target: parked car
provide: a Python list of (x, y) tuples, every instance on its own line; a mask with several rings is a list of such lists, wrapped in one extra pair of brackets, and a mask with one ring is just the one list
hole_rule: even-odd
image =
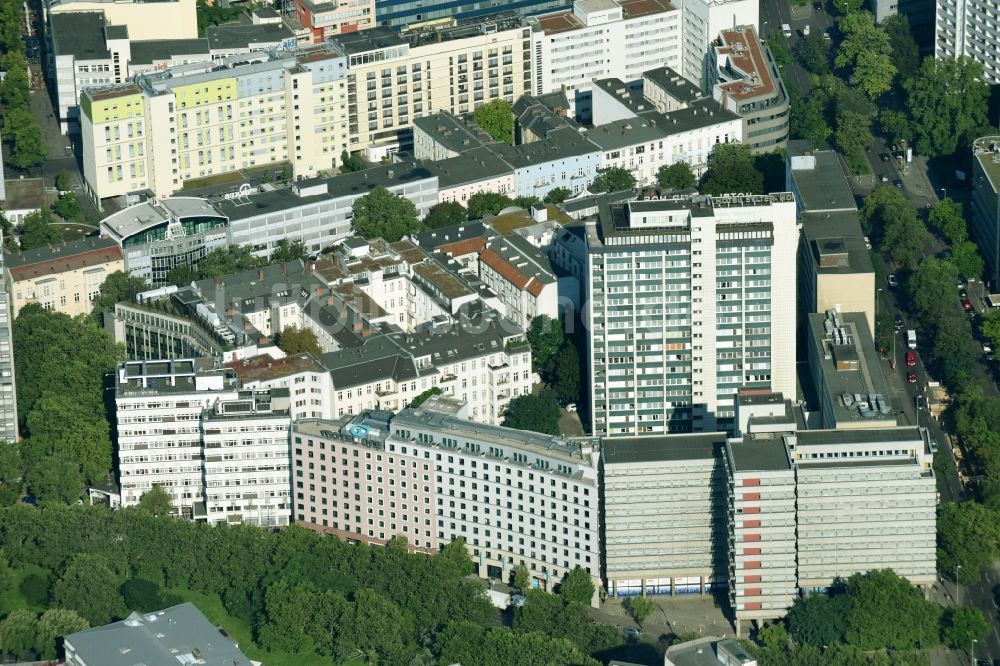
[(804, 37), (808, 37), (810, 35), (811, 29), (810, 31), (810, 27), (807, 23), (803, 28), (802, 33)]
[(918, 410), (923, 410), (925, 406), (925, 401), (923, 396), (917, 395), (915, 398), (915, 405)]
[(905, 362), (908, 367), (912, 367), (916, 365), (917, 356), (915, 351), (907, 351), (905, 355)]
[(897, 313), (894, 318), (894, 323), (896, 331), (902, 330), (904, 323), (903, 319), (901, 315)]
[(887, 278), (888, 287), (895, 288), (899, 286), (898, 277), (894, 274), (890, 274)]
[(896, 179), (894, 182), (895, 187), (899, 189), (903, 189), (903, 183), (900, 179)]
[(831, 37), (829, 33), (829, 32), (824, 31), (823, 36), (824, 40), (831, 40)]
[(880, 174), (879, 178), (880, 182), (885, 183), (889, 181), (889, 177), (884, 174)]
[(866, 249), (871, 250), (872, 248), (872, 244), (869, 238), (870, 237), (864, 236), (864, 240), (866, 248)]
[(575, 412), (577, 411), (577, 407), (575, 403), (570, 403), (565, 406), (567, 412)]
[(967, 312), (973, 312), (973, 306), (971, 302), (968, 298), (961, 298), (961, 302), (963, 309)]
[(640, 630), (639, 627), (633, 626), (629, 626), (624, 629), (623, 632), (626, 638), (630, 640), (637, 640), (640, 634)]
[(916, 372), (910, 370), (907, 374), (907, 379), (908, 383), (912, 384), (916, 384), (917, 382), (917, 376)]
[(890, 160), (890, 156), (886, 153), (880, 153), (880, 158), (882, 162), (889, 162)]

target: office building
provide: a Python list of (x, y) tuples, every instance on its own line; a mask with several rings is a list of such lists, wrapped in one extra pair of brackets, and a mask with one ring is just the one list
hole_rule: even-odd
[(719, 34), (720, 45), (712, 48), (710, 73), (712, 96), (725, 108), (741, 116), (743, 120), (743, 141), (755, 153), (769, 153), (785, 146), (788, 137), (790, 101), (780, 74), (769, 48), (761, 43), (753, 25), (723, 30)]
[(831, 150), (815, 151), (804, 141), (789, 141), (786, 165), (786, 188), (795, 194), (802, 231), (802, 240), (799, 250), (799, 302), (802, 315), (834, 309), (843, 312), (856, 312), (864, 314), (870, 327), (870, 335), (874, 335), (876, 285), (874, 269), (867, 240), (861, 227), (856, 204), (838, 155)]
[(682, 76), (703, 90), (710, 90), (711, 71), (710, 56), (712, 44), (722, 31), (740, 26), (752, 26), (756, 28), (760, 26), (759, 12), (759, 0), (685, 0), (681, 3), (683, 22), (681, 33), (683, 37)]
[(984, 279), (995, 292), (1000, 282), (1000, 136), (988, 136), (977, 139), (973, 145), (973, 153), (971, 182), (972, 188), (968, 213), (970, 235), (977, 245), (986, 265)]
[(729, 530), (729, 599), (735, 615), (736, 632), (739, 637), (743, 622), (771, 620), (783, 617), (797, 595), (796, 564), (796, 489), (794, 472), (786, 445), (781, 439), (767, 438), (727, 442), (724, 460), (727, 480), (727, 507), (731, 522)]
[(681, 10), (663, 0), (576, 0), (571, 8), (527, 18), (527, 23), (531, 28), (531, 46), (534, 59), (531, 93), (537, 96), (560, 90), (566, 93), (570, 106), (569, 111), (582, 121), (590, 120), (590, 104), (589, 93), (594, 79), (616, 78), (628, 82), (638, 81), (645, 71), (664, 66), (681, 70)]
[(144, 615), (135, 612), (122, 621), (88, 629), (64, 636), (65, 662), (67, 666), (134, 666), (139, 663), (149, 666), (175, 666), (179, 664), (200, 664), (206, 666), (228, 666), (253, 663), (237, 646), (236, 642), (222, 629), (212, 624), (193, 603), (186, 603)]
[[(12, 322), (15, 316), (13, 300), (7, 288), (0, 290), (0, 441), (18, 442), (18, 423), (17, 402), (15, 378), (15, 366), (13, 354)], [(0, 271), (6, 275), (5, 259), (0, 252)], [(0, 245), (2, 245), (2, 236), (0, 236)]]
[(335, 35), (373, 28), (376, 24), (375, 0), (350, 0), (346, 2), (306, 0), (294, 0), (295, 15), (299, 22), (308, 32), (310, 42), (319, 44)]
[(957, 59), (961, 57), (967, 57), (980, 63), (983, 67), (983, 80), (991, 85), (1000, 82), (1000, 55), (995, 47), (995, 39), (997, 34), (996, 11), (992, 4), (984, 0), (936, 0), (934, 43), (934, 56), (939, 59), (944, 58)]
[(799, 589), (804, 593), (827, 590), (835, 580), (871, 570), (890, 568), (915, 585), (926, 586), (936, 583), (936, 483), (927, 431), (916, 427), (843, 431), (803, 431), (785, 437), (794, 462), (796, 479), (796, 545)]
[[(353, 540), (380, 543), (403, 534), (412, 548), (430, 552), (462, 536), (480, 576), (510, 580), (515, 566), (526, 566), (537, 586), (548, 590), (577, 565), (589, 572), (599, 586), (598, 448), (594, 439), (568, 439), (476, 423), (443, 411), (419, 408), (395, 414), (375, 411), (333, 421), (297, 421), (293, 435), (295, 518), (299, 524)], [(349, 493), (343, 490), (342, 483), (354, 483), (355, 464), (373, 478)], [(445, 402), (442, 408), (452, 411), (459, 409), (454, 402)]]
[(795, 302), (777, 286), (794, 284), (798, 233), (793, 196), (786, 193), (760, 196), (692, 197), (628, 202), (602, 208), (596, 220), (587, 222), (588, 306), (592, 433), (609, 437), (666, 433), (727, 431), (735, 428), (736, 393), (743, 387), (767, 388), (790, 396), (795, 393)]
[(822, 428), (844, 430), (861, 428), (865, 429), (894, 427), (897, 422), (896, 412), (898, 407), (892, 405), (890, 388), (883, 371), (880, 356), (875, 347), (866, 317), (860, 313), (838, 313), (835, 309), (826, 312), (807, 315), (806, 330), (808, 334), (807, 350), (810, 375), (813, 382), (813, 393), (818, 399)]
[(876, 22), (880, 24), (889, 17), (899, 14), (906, 17), (919, 46), (930, 46), (930, 40), (934, 38), (936, 4), (935, 0), (871, 0), (870, 9), (875, 15)]
[(497, 20), (498, 12), (519, 17), (565, 8), (570, 4), (569, 0), (521, 0), (501, 5), (492, 0), (478, 0), (458, 6), (451, 3), (428, 5), (410, 0), (376, 0), (376, 13), (378, 25), (396, 30), (417, 29), (441, 25), (452, 26), (459, 22), (481, 22), (490, 23)]
[(102, 13), (108, 25), (126, 28), (131, 39), (137, 41), (175, 39), (194, 39), (198, 37), (196, 0), (48, 0), (45, 4), (45, 18), (50, 24), (53, 17), (62, 14), (88, 12)]
[(12, 316), (16, 316), (22, 307), (30, 303), (36, 303), (47, 309), (73, 316), (90, 313), (101, 286), (108, 275), (124, 268), (121, 248), (113, 239), (90, 237), (10, 254), (5, 257), (7, 292), (12, 299)]
[(236, 373), (218, 366), (210, 359), (185, 359), (142, 362), (125, 362), (118, 367), (116, 379), (117, 454), (122, 506), (134, 506), (155, 485), (170, 493), (177, 515), (209, 522), (242, 522), (264, 526), (287, 525), (290, 514), (288, 469), (289, 395), (287, 388), (264, 391), (241, 390)]
[(608, 596), (703, 594), (728, 584), (726, 537), (727, 529), (725, 483), (722, 454), (726, 439), (724, 432), (686, 435), (616, 438), (605, 439), (602, 448), (605, 577)]

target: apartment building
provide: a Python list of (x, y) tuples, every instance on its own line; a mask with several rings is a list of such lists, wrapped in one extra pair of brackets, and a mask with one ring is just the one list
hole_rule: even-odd
[(346, 2), (306, 0), (295, 0), (294, 7), (296, 18), (308, 32), (311, 43), (320, 43), (339, 34), (372, 28), (376, 25), (375, 0), (350, 0)]
[(838, 579), (875, 569), (890, 568), (916, 586), (933, 585), (936, 581), (936, 483), (927, 431), (916, 426), (885, 429), (841, 431), (820, 430), (800, 432), (784, 437), (795, 466), (796, 486), (796, 542), (798, 587), (803, 593), (825, 591)]
[(1000, 55), (995, 47), (995, 37), (997, 33), (997, 13), (995, 5), (987, 0), (936, 0), (934, 43), (934, 54), (936, 58), (946, 58), (957, 59), (961, 57), (967, 57), (983, 65), (983, 78), (987, 83), (994, 84), (1000, 82)]
[(333, 404), (329, 399), (332, 389), (330, 373), (308, 352), (276, 358), (274, 349), (267, 352), (226, 362), (226, 366), (238, 375), (243, 388), (257, 390), (286, 389), (289, 395), (289, 409), (291, 420), (330, 418)]
[(713, 48), (710, 55), (712, 65), (709, 70), (712, 95), (723, 107), (741, 116), (743, 120), (743, 141), (755, 154), (768, 153), (785, 146), (789, 131), (790, 102), (781, 77), (769, 48), (760, 42), (754, 25), (722, 30), (719, 34), (720, 45)]
[(37, 248), (6, 256), (4, 262), (7, 291), (12, 300), (13, 317), (28, 303), (37, 303), (48, 309), (72, 316), (91, 313), (93, 302), (107, 276), (124, 268), (121, 247), (112, 239), (91, 237)]
[(196, 0), (47, 0), (45, 4), (45, 19), (51, 24), (52, 17), (67, 13), (94, 12), (103, 13), (108, 25), (126, 27), (132, 40), (193, 39), (198, 38)]
[(760, 9), (758, 0), (685, 0), (682, 4), (682, 12), (683, 24), (681, 30), (683, 38), (682, 74), (686, 79), (705, 91), (710, 90), (710, 54), (713, 42), (721, 31), (739, 26), (760, 26)]
[(211, 359), (183, 359), (143, 362), (125, 362), (118, 367), (116, 381), (117, 453), (122, 506), (134, 506), (156, 484), (170, 493), (177, 515), (210, 522), (243, 522), (265, 526), (287, 525), (290, 513), (288, 469), (289, 395), (285, 388), (258, 392), (241, 390), (235, 373), (217, 366)]
[(497, 16), (485, 22), (473, 21), (443, 28), (417, 29), (401, 33), (381, 28), (339, 35), (329, 41), (348, 61), (347, 95), (351, 100), (348, 148), (351, 152), (365, 150), (369, 160), (376, 161), (412, 145), (411, 130), (413, 118), (439, 111), (469, 113), (483, 103), (502, 98), (512, 103), (529, 88), (531, 72), (530, 32), (516, 16)]
[[(0, 290), (0, 441), (18, 442), (18, 421), (15, 376), (15, 365), (13, 355), (13, 343), (11, 326), (15, 315), (13, 301), (7, 288)], [(0, 252), (0, 271), (6, 275), (5, 258)], [(0, 245), (2, 245), (2, 236), (0, 236)]]
[[(551, 10), (564, 8), (570, 3), (565, 0), (521, 0), (503, 5), (499, 5), (491, 0), (477, 0), (461, 5), (455, 5), (451, 3), (430, 5), (412, 0), (376, 0), (376, 14), (379, 25), (397, 30), (416, 29), (440, 25), (451, 26), (459, 22), (469, 22), (476, 21), (490, 23), (511, 15), (526, 16)], [(498, 11), (506, 16), (497, 17)]]
[[(293, 438), (296, 523), (359, 541), (379, 543), (403, 534), (414, 549), (435, 550), (459, 537), (463, 538), (480, 576), (509, 580), (516, 566), (527, 566), (537, 587), (548, 590), (577, 565), (589, 572), (599, 586), (600, 569), (598, 483), (598, 448), (594, 439), (566, 439), (477, 423), (446, 412), (422, 408), (405, 410), (395, 415), (377, 411), (339, 420), (296, 423)], [(340, 491), (344, 482), (356, 483), (354, 475), (364, 465), (365, 482), (349, 494)]]
[(587, 319), (590, 323), (589, 350), (592, 433), (609, 437), (686, 432), (733, 431), (737, 396), (741, 388), (766, 388), (792, 396), (795, 390), (795, 302), (774, 286), (794, 284), (798, 234), (793, 196), (786, 193), (760, 196), (692, 197), (627, 202), (603, 207), (596, 220), (587, 221)]
[(935, 23), (936, 3), (932, 0), (871, 0), (871, 9), (875, 15), (876, 22), (881, 23), (888, 17), (900, 14), (905, 16), (914, 32), (918, 45), (930, 46), (930, 41), (934, 36), (933, 32)]
[(786, 189), (795, 194), (802, 231), (802, 242), (799, 249), (799, 272), (798, 297), (802, 315), (835, 309), (844, 312), (858, 312), (864, 314), (874, 336), (875, 308), (875, 275), (867, 240), (861, 227), (856, 204), (838, 155), (833, 151), (815, 151), (804, 141), (789, 141), (786, 165)]
[(1000, 136), (988, 136), (977, 139), (973, 145), (972, 175), (971, 179), (972, 191), (969, 207), (969, 225), (970, 235), (977, 245), (986, 265), (985, 280), (995, 291), (1000, 282)]
[(644, 71), (663, 66), (681, 70), (681, 10), (664, 0), (576, 0), (571, 9), (533, 16), (526, 20), (532, 30), (531, 45), (534, 62), (531, 94), (540, 95), (561, 90), (567, 94), (571, 112), (582, 121), (590, 120), (590, 103), (589, 94), (593, 80), (615, 78), (630, 82), (640, 79)]
[(524, 330), (528, 330), (534, 318), (541, 315), (558, 320), (560, 310), (559, 285), (548, 258), (523, 238), (512, 235), (491, 239), (479, 256), (479, 274), (488, 287), (499, 296), (505, 307), (505, 315)]
[(727, 442), (724, 460), (727, 482), (727, 510), (731, 519), (728, 536), (730, 572), (729, 589), (730, 603), (735, 615), (736, 632), (739, 637), (743, 622), (771, 620), (783, 617), (797, 595), (796, 564), (796, 481), (791, 459), (782, 439), (767, 438)]
[(721, 453), (727, 439), (724, 433), (699, 434), (605, 439), (602, 449), (604, 534), (603, 539), (607, 592), (610, 596), (703, 594), (727, 585), (727, 529), (725, 479)]
[(845, 430), (852, 429), (893, 428), (897, 423), (897, 406), (892, 405), (892, 392), (883, 371), (880, 357), (870, 333), (870, 325), (863, 313), (844, 313), (831, 310), (824, 313), (808, 314), (806, 323), (808, 363), (823, 428)]

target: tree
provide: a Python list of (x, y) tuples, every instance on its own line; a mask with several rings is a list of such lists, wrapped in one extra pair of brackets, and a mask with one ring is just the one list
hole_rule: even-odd
[(988, 84), (982, 80), (982, 64), (965, 57), (956, 60), (945, 58), (925, 58), (915, 76), (904, 85), (908, 95), (908, 105), (917, 139), (916, 147), (919, 151), (932, 157), (954, 153), (969, 132), (987, 124), (986, 110), (989, 93)]
[(360, 171), (365, 168), (364, 164), (356, 157), (351, 154), (346, 150), (343, 150), (340, 157), (341, 162), (340, 173), (347, 173)]
[[(10, 50), (0, 60), (0, 69), (6, 73), (4, 79), (0, 84), (0, 100), (5, 108), (24, 108), (28, 106), (30, 86), (28, 76), (29, 66), (23, 53), (19, 50)], [(16, 41), (21, 42), (20, 27), (18, 24), (17, 28)]]
[(161, 516), (171, 516), (173, 513), (173, 507), (172, 496), (162, 485), (154, 484), (151, 489), (143, 494), (140, 499), (136, 509), (148, 515), (156, 517)]
[(913, 134), (913, 129), (908, 116), (904, 113), (897, 110), (885, 108), (880, 110), (879, 115), (879, 124), (882, 131), (891, 137), (896, 142), (912, 140)]
[(101, 286), (98, 294), (93, 301), (93, 313), (99, 317), (106, 311), (113, 311), (116, 303), (133, 301), (137, 295), (149, 289), (148, 283), (142, 278), (121, 271), (117, 271), (107, 276)]
[(269, 264), (292, 262), (300, 260), (304, 261), (308, 259), (309, 253), (304, 243), (301, 239), (295, 239), (291, 241), (282, 238), (278, 243), (268, 259)]
[(953, 607), (945, 610), (941, 624), (941, 638), (945, 644), (954, 649), (964, 649), (971, 645), (973, 641), (983, 641), (989, 633), (990, 627), (981, 610), (975, 608)]
[(784, 67), (792, 62), (792, 56), (788, 48), (782, 35), (775, 31), (766, 41), (768, 47), (772, 55), (779, 70), (784, 69)]
[(850, 602), (845, 636), (847, 643), (865, 650), (889, 648), (894, 649), (929, 648), (938, 644), (941, 607), (925, 599), (921, 591), (889, 569), (882, 569), (852, 575), (848, 580), (846, 593)]
[(954, 577), (962, 584), (972, 584), (979, 580), (981, 570), (997, 557), (1000, 540), (1000, 523), (996, 512), (974, 502), (968, 501), (960, 504), (946, 503), (941, 506), (938, 518), (938, 542), (937, 561), (939, 570), (944, 574)]
[(61, 653), (63, 636), (82, 631), (90, 627), (89, 623), (73, 610), (54, 608), (45, 611), (38, 620), (35, 648), (39, 658), (49, 660), (56, 659)]
[(740, 193), (763, 194), (763, 174), (756, 169), (753, 156), (749, 146), (744, 144), (730, 143), (715, 145), (708, 157), (708, 168), (703, 176), (701, 187), (703, 193), (715, 196)]
[(532, 206), (541, 202), (541, 201), (538, 197), (531, 195), (524, 196), (518, 196), (513, 199), (513, 206), (527, 210)]
[(563, 577), (558, 590), (559, 595), (563, 597), (567, 602), (582, 604), (586, 606), (590, 606), (595, 590), (594, 585), (590, 575), (587, 571), (578, 566), (576, 566)]
[(405, 236), (424, 230), (418, 219), (415, 205), (408, 199), (395, 195), (382, 186), (376, 186), (367, 194), (354, 201), (353, 208), (352, 231), (367, 239), (382, 238), (389, 242), (396, 242)]
[(904, 81), (909, 80), (916, 72), (920, 64), (919, 48), (913, 36), (907, 15), (900, 13), (890, 15), (883, 20), (881, 25), (889, 38), (891, 58), (900, 78)]
[(840, 29), (844, 36), (834, 60), (836, 67), (845, 67), (851, 70), (850, 82), (873, 101), (891, 89), (896, 70), (891, 57), (891, 47), (887, 33), (875, 24), (873, 15), (865, 10), (846, 15), (839, 24)]
[(545, 315), (538, 315), (532, 321), (526, 335), (532, 354), (533, 371), (540, 372), (549, 366), (550, 362), (562, 346), (565, 338), (562, 323)]
[(59, 195), (57, 201), (52, 205), (52, 209), (57, 215), (65, 220), (75, 220), (79, 218), (81, 214), (81, 207), (79, 202), (75, 193), (70, 191)]
[(194, 267), (185, 265), (179, 265), (171, 269), (167, 275), (167, 282), (176, 286), (181, 287), (187, 286), (198, 279), (198, 272)]
[(672, 164), (660, 166), (657, 172), (657, 179), (659, 187), (663, 190), (682, 190), (695, 187), (697, 183), (697, 179), (688, 163), (684, 161), (677, 161)]
[(61, 458), (55, 455), (50, 455), (41, 458), (25, 471), (25, 481), (28, 491), (42, 501), (51, 501), (65, 503), (71, 503), (77, 501), (83, 494), (84, 480), (78, 464), (74, 461)]
[(19, 591), (31, 607), (39, 608), (43, 608), (49, 605), (50, 597), (50, 583), (48, 578), (36, 573), (31, 573), (23, 578), (18, 588)]
[(451, 201), (447, 201), (436, 204), (430, 208), (423, 222), (425, 227), (429, 229), (437, 229), (450, 226), (460, 225), (464, 223), (468, 220), (468, 212), (461, 204)]
[(798, 45), (798, 54), (803, 66), (812, 73), (818, 75), (824, 75), (830, 73), (830, 42), (817, 30), (801, 40)]
[(429, 397), (436, 395), (442, 395), (443, 391), (438, 387), (432, 387), (419, 394), (410, 402), (409, 407), (415, 408), (421, 406)]
[(931, 210), (928, 216), (928, 223), (948, 240), (953, 246), (965, 242), (968, 238), (968, 226), (964, 217), (962, 204), (954, 201), (948, 197), (937, 203)]
[(956, 266), (960, 275), (966, 278), (981, 278), (985, 268), (984, 262), (975, 243), (971, 241), (963, 241), (953, 247), (952, 255), (947, 259)]
[(531, 589), (531, 575), (527, 568), (523, 565), (519, 565), (513, 569), (513, 587), (523, 593), (530, 589)]
[(564, 187), (556, 187), (548, 192), (543, 199), (543, 202), (549, 204), (561, 204), (572, 196), (573, 192), (569, 189)]
[(631, 596), (626, 599), (627, 610), (636, 622), (641, 626), (646, 618), (650, 616), (655, 610), (655, 604), (648, 596)]
[(239, 272), (256, 269), (263, 265), (261, 260), (252, 254), (252, 248), (245, 245), (231, 245), (218, 248), (209, 253), (198, 262), (198, 269), (199, 279), (217, 278)]
[(293, 326), (289, 326), (284, 328), (278, 337), (278, 347), (288, 355), (293, 355), (307, 352), (311, 354), (315, 357), (319, 357), (323, 352), (315, 332), (311, 328), (305, 327), (301, 328)]
[(162, 608), (161, 602), (160, 589), (158, 585), (151, 581), (139, 578), (130, 578), (123, 583), (119, 589), (124, 601), (126, 610), (144, 613), (158, 610)]
[(70, 191), (70, 175), (69, 170), (63, 169), (58, 172), (55, 181), (56, 188), (60, 193)]
[(513, 200), (500, 193), (492, 192), (479, 192), (468, 198), (468, 220), (480, 220), (488, 216), (493, 216), (498, 214), (501, 210), (514, 205)]
[(478, 106), (474, 113), (474, 119), (477, 125), (481, 128), (495, 140), (513, 145), (514, 117), (510, 103), (502, 99), (497, 99)]
[[(774, 623), (761, 628), (758, 635), (759, 642), (771, 649), (783, 649), (788, 647), (789, 639), (789, 635), (783, 624), (779, 623)], [(700, 637), (699, 633), (696, 637)]]
[(599, 169), (596, 178), (587, 189), (592, 193), (615, 192), (633, 189), (636, 184), (636, 180), (633, 174), (628, 170), (618, 167), (611, 167), (603, 169)]
[(56, 606), (73, 610), (95, 627), (106, 624), (116, 618), (124, 616), (126, 608), (113, 573), (103, 557), (91, 554), (78, 554), (71, 559), (64, 572), (53, 586), (53, 600)]
[(47, 208), (27, 214), (23, 220), (24, 231), (19, 238), (19, 244), (22, 250), (29, 250), (62, 242), (63, 238), (62, 230), (57, 226), (51, 223), (51, 214)]
[(11, 612), (0, 624), (0, 653), (6, 653), (14, 655), (20, 658), (27, 658), (36, 643), (38, 624), (36, 613), (27, 609), (18, 609)]
[(826, 94), (821, 91), (814, 91), (807, 100), (803, 100), (800, 95), (790, 90), (790, 131), (793, 137), (807, 140), (814, 149), (819, 149), (827, 147), (827, 140), (832, 135), (832, 130), (826, 120), (826, 107), (828, 100)]
[(353, 655), (360, 654), (371, 660), (372, 656), (389, 664), (401, 663), (403, 618), (398, 606), (371, 589), (360, 589), (355, 592), (353, 598), (343, 614), (342, 619), (334, 628), (334, 638), (335, 654), (342, 660)]
[(8, 506), (16, 502), (20, 498), (24, 468), (24, 463), (21, 451), (21, 444), (16, 442), (1, 442), (0, 447), (0, 506)]
[(1000, 348), (1000, 309), (993, 309), (986, 312), (983, 317), (981, 324), (981, 331), (994, 348)]
[(865, 157), (865, 149), (871, 141), (870, 120), (867, 116), (850, 111), (844, 110), (837, 114), (834, 136), (837, 147), (843, 152), (848, 163), (854, 173), (864, 173), (868, 171), (868, 163)]
[(49, 146), (44, 142), (40, 125), (27, 106), (16, 106), (8, 109), (4, 114), (5, 139), (10, 143), (12, 149), (7, 157), (10, 164), (19, 169), (24, 170), (42, 164), (48, 156)]
[(832, 596), (821, 594), (815, 594), (795, 600), (786, 618), (790, 632), (798, 643), (818, 646), (829, 645), (843, 641), (847, 626), (848, 598), (845, 594), (836, 594)]
[(580, 372), (581, 361), (576, 348), (571, 341), (567, 340), (552, 359), (547, 374), (554, 379), (554, 389), (559, 398), (574, 403), (580, 399), (580, 387), (581, 383)]
[(890, 255), (896, 265), (910, 269), (915, 268), (923, 250), (927, 234), (923, 223), (911, 208), (906, 210), (904, 214), (891, 217), (885, 224), (882, 236), (881, 251), (886, 254)]
[(32, 475), (47, 457), (52, 456), (75, 464), (84, 482), (93, 483), (103, 480), (112, 466), (112, 451), (108, 421), (99, 414), (94, 413), (89, 405), (76, 396), (49, 391), (44, 393), (35, 404), (25, 420), (26, 430), (31, 436), (21, 449), (27, 473), (26, 478), (37, 478)]

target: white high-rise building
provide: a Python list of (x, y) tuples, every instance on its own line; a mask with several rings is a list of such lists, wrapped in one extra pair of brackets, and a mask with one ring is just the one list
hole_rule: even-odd
[(1000, 83), (1000, 52), (996, 47), (996, 38), (1000, 29), (997, 20), (997, 10), (995, 4), (984, 0), (937, 0), (936, 4), (934, 54), (937, 58), (956, 58), (965, 56), (982, 63), (984, 71), (984, 79), (991, 84)]
[(593, 434), (608, 437), (681, 432), (710, 432), (735, 429), (735, 400), (741, 388), (766, 388), (792, 396), (795, 391), (796, 326), (794, 294), (787, 289), (795, 284), (798, 237), (794, 198), (789, 192), (767, 195), (702, 196), (629, 202), (604, 208), (596, 221), (587, 223), (589, 357), (592, 380), (591, 407)]
[[(15, 378), (15, 371), (13, 353), (12, 322), (14, 317), (12, 299), (8, 288), (0, 289), (0, 442), (18, 442), (18, 423)], [(0, 275), (6, 275), (2, 254), (0, 254)], [(2, 235), (0, 235), (0, 244), (2, 244)]]
[(752, 26), (759, 31), (759, 0), (680, 0), (679, 4), (683, 17), (682, 33), (683, 37), (683, 69), (681, 73), (685, 78), (699, 86), (703, 90), (710, 90), (709, 79), (710, 66), (709, 55), (712, 50), (712, 44), (718, 37), (721, 31), (742, 26)]

